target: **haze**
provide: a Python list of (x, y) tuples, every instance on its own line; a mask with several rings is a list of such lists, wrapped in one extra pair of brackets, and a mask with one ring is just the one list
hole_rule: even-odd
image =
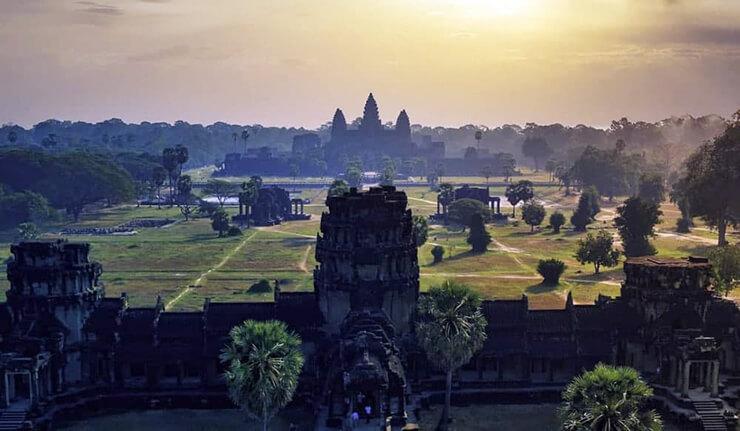
[(129, 122), (150, 121), (228, 122), (315, 127), (328, 121), (335, 108), (342, 107), (349, 120), (357, 116), (368, 91), (375, 92), (384, 121), (391, 120), (404, 107), (415, 124), (440, 125), (525, 123), (529, 122), (604, 125), (621, 116), (653, 122), (671, 115), (716, 113), (727, 117), (740, 106), (740, 2), (713, 0), (674, 1), (652, 0), (259, 0), (120, 0), (116, 1), (4, 0), (0, 5), (0, 121), (28, 125), (50, 118), (93, 121), (117, 117)]

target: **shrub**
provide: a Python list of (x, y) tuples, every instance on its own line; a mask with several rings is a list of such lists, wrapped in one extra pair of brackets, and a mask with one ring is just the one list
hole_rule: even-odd
[(438, 263), (442, 261), (444, 256), (445, 250), (443, 249), (445, 248), (440, 245), (436, 245), (432, 248), (431, 253), (433, 256), (433, 263)]
[(240, 236), (242, 235), (242, 231), (241, 230), (238, 226), (234, 225), (232, 225), (228, 228), (227, 235), (228, 236), (232, 237), (236, 236)]
[(490, 235), (487, 231), (482, 218), (479, 214), (474, 214), (471, 221), (469, 234), (467, 239), (467, 243), (470, 244), (473, 252), (480, 253), (486, 252), (487, 248), (491, 241)]
[(554, 233), (559, 233), (560, 231), (561, 225), (562, 227), (565, 223), (565, 217), (562, 213), (558, 212), (555, 212), (550, 216), (549, 221), (550, 224), (553, 229)]
[(257, 282), (251, 285), (248, 290), (249, 293), (268, 293), (272, 292), (272, 287), (270, 283), (267, 279), (262, 279)]
[(539, 260), (537, 268), (537, 272), (544, 278), (543, 283), (545, 284), (558, 285), (560, 277), (566, 268), (565, 262), (557, 259), (548, 259), (546, 260)]
[(531, 232), (533, 232), (535, 226), (539, 226), (543, 221), (546, 215), (546, 211), (543, 205), (532, 202), (530, 202), (523, 205), (522, 210), (522, 218), (525, 222), (531, 226)]

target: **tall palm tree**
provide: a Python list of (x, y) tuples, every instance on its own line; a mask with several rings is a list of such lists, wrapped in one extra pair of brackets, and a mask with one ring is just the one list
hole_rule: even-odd
[(640, 377), (637, 371), (628, 367), (616, 367), (599, 364), (594, 369), (574, 378), (563, 393), (564, 401), (560, 410), (560, 415), (563, 431), (659, 431), (663, 429), (661, 417), (654, 411), (644, 409), (644, 404), (652, 395), (652, 390)]
[(288, 330), (286, 325), (279, 321), (260, 322), (249, 320), (232, 329), (230, 333), (231, 342), (221, 353), (220, 360), (229, 366), (224, 375), (227, 383), (230, 398), (236, 404), (251, 418), (261, 422), (263, 431), (267, 431), (269, 423), (276, 413), (290, 402), (296, 389), (304, 359), (300, 349), (301, 341), (299, 337)]
[(446, 384), (445, 403), (439, 427), (440, 430), (447, 430), (448, 425), (453, 372), (469, 361), (482, 346), (486, 338), (486, 320), (481, 311), (481, 301), (478, 294), (465, 285), (446, 280), (441, 286), (432, 287), (426, 296), (419, 301), (416, 331), (418, 342), (425, 352), (430, 362), (446, 374)]

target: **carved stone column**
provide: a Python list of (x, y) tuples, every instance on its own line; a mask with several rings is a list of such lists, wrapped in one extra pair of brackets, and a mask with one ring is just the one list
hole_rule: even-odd
[(688, 397), (691, 369), (692, 361), (686, 361), (684, 366), (683, 381), (681, 392), (681, 397)]
[(719, 385), (719, 361), (713, 361), (712, 371), (711, 376), (712, 381), (711, 392), (711, 397), (718, 397)]

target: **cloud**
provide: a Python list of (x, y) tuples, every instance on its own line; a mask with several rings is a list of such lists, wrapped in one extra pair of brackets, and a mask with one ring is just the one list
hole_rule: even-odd
[(189, 46), (183, 45), (177, 45), (170, 47), (156, 50), (145, 53), (132, 55), (128, 57), (128, 61), (137, 62), (156, 62), (169, 59), (185, 57), (193, 51)]
[(101, 3), (90, 1), (77, 1), (76, 4), (82, 6), (82, 7), (79, 11), (88, 13), (113, 16), (120, 15), (124, 14), (123, 9), (118, 7)]

